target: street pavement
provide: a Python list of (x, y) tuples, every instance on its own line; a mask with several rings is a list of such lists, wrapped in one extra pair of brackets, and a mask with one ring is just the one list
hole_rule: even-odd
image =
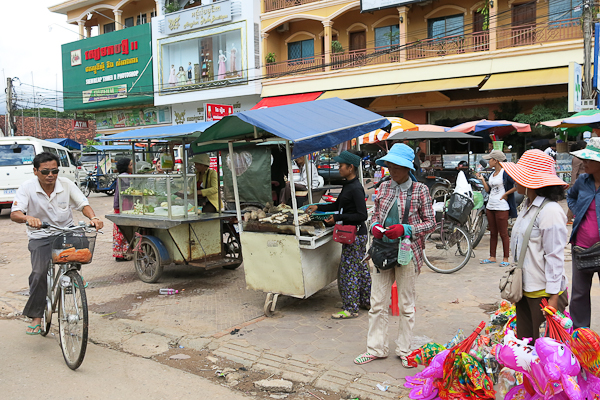
[[(264, 293), (246, 290), (243, 266), (234, 271), (219, 269), (205, 271), (198, 268), (179, 266), (166, 267), (162, 279), (156, 284), (147, 284), (138, 280), (132, 262), (116, 263), (111, 256), (112, 224), (106, 219), (105, 234), (98, 237), (93, 264), (83, 266), (83, 274), (90, 284), (87, 294), (91, 312), (90, 338), (95, 343), (142, 357), (155, 357), (177, 346), (206, 351), (219, 359), (231, 361), (252, 371), (264, 372), (340, 395), (374, 399), (395, 398), (406, 394), (402, 378), (417, 371), (402, 368), (398, 358), (393, 356), (361, 366), (354, 365), (352, 360), (366, 349), (367, 312), (362, 310), (358, 318), (351, 320), (331, 320), (331, 314), (339, 311), (340, 299), (335, 282), (307, 299), (280, 298), (275, 314), (270, 319), (263, 316)], [(417, 313), (413, 341), (414, 348), (432, 340), (444, 345), (461, 329), (468, 335), (480, 322), (489, 320), (489, 313), (500, 300), (498, 282), (504, 271), (498, 264), (480, 265), (478, 261), (489, 256), (489, 238), (487, 234), (475, 252), (475, 256), (461, 271), (448, 275), (437, 274), (424, 266), (417, 283)], [(0, 315), (14, 317), (26, 303), (27, 281), (30, 269), (24, 228), (10, 222), (5, 210), (0, 217)], [(110, 212), (113, 198), (93, 193), (89, 201), (100, 216)], [(600, 288), (595, 284), (591, 294), (594, 306), (592, 328), (600, 332)], [(398, 318), (390, 317), (390, 354), (394, 354), (394, 340), (398, 330)], [(179, 289), (181, 293), (171, 296), (159, 296), (158, 289), (163, 287)], [(375, 388), (375, 384), (384, 382), (391, 387), (385, 393)], [(570, 252), (567, 251), (566, 270), (570, 278)], [(84, 365), (91, 367), (86, 358)]]

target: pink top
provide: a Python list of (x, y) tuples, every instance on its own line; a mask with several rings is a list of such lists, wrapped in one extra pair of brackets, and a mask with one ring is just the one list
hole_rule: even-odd
[(588, 248), (592, 246), (596, 243), (600, 242), (600, 237), (597, 218), (596, 213), (596, 200), (594, 199), (591, 203), (585, 214), (579, 227), (577, 233), (575, 245), (585, 248)]

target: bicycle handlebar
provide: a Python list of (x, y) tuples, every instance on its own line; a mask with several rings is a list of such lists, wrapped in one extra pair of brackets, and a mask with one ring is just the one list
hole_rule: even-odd
[[(63, 232), (72, 232), (78, 230), (83, 230), (87, 232), (97, 232), (103, 235), (103, 232), (98, 230), (92, 229), (96, 227), (90, 224), (86, 224), (82, 221), (80, 221), (79, 224), (71, 227), (61, 227), (51, 224), (47, 222), (43, 222), (39, 229), (48, 230), (52, 229)], [(26, 226), (30, 226), (28, 222), (29, 221), (25, 221)]]

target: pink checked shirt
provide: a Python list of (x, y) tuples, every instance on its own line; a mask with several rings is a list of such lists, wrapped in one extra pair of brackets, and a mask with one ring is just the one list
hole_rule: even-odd
[[(411, 205), (408, 218), (408, 224), (412, 226), (412, 247), (415, 263), (420, 270), (423, 263), (423, 250), (425, 246), (424, 239), (426, 235), (434, 230), (436, 224), (435, 217), (428, 188), (424, 184), (414, 181), (411, 188), (412, 192)], [(383, 225), (394, 202), (398, 198), (398, 213), (401, 221), (404, 214), (404, 210), (406, 202), (406, 193), (401, 190), (400, 185), (394, 183), (390, 180), (385, 182), (380, 186), (378, 194), (374, 202), (375, 206), (371, 224), (379, 224)]]

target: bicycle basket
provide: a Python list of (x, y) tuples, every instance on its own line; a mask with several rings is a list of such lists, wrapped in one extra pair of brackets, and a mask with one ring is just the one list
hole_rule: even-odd
[(468, 219), (469, 215), (473, 208), (474, 204), (472, 200), (465, 196), (459, 193), (453, 193), (450, 198), (448, 205), (447, 214), (448, 217), (462, 224), (466, 223)]
[(96, 232), (70, 232), (68, 233), (57, 236), (52, 245), (52, 259), (55, 264), (75, 263), (82, 264), (89, 264), (92, 260), (96, 238)]

